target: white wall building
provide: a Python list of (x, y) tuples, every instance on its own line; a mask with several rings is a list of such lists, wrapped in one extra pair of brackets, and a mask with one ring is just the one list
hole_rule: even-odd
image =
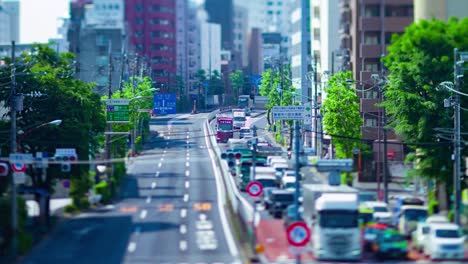
[(234, 34), (233, 38), (234, 46), (234, 50), (240, 52), (242, 55), (242, 66), (248, 66), (248, 13), (249, 15), (248, 9), (242, 6), (236, 5), (234, 7)]
[(207, 74), (211, 73), (216, 70), (221, 74), (221, 25), (217, 24), (211, 23), (205, 21), (200, 23), (200, 68), (206, 71)]

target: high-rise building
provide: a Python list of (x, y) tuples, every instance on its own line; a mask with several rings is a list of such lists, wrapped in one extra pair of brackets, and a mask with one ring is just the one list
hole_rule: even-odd
[[(109, 93), (109, 84), (112, 93), (121, 88), (122, 78), (122, 70), (125, 66), (125, 62), (123, 58), (123, 51), (126, 47), (126, 43), (124, 22), (124, 5), (123, 0), (76, 0), (71, 3), (67, 37), (70, 51), (76, 54), (77, 58), (77, 77), (85, 82), (97, 82), (96, 92), (105, 95)], [(109, 71), (112, 75), (109, 81)]]
[(236, 5), (234, 9), (234, 27), (233, 46), (233, 50), (241, 54), (239, 60), (242, 62), (238, 65), (234, 68), (240, 68), (248, 66), (248, 56), (247, 52), (248, 44), (248, 15), (249, 13), (247, 8), (237, 5)]
[[(296, 101), (301, 102), (306, 102), (311, 100), (310, 80), (309, 82), (308, 73), (311, 72), (310, 64), (311, 56), (311, 37), (309, 20), (310, 22), (310, 1), (295, 0), (291, 17), (292, 28), (291, 33), (291, 59), (292, 79), (292, 83), (297, 92), (296, 91), (297, 96)], [(306, 31), (302, 29), (306, 27)]]
[(176, 31), (177, 47), (176, 51), (177, 53), (177, 76), (183, 80), (184, 88), (183, 94), (187, 94), (196, 89), (196, 80), (195, 75), (199, 68), (199, 38), (200, 38), (197, 14), (199, 7), (195, 5), (192, 1), (186, 0), (177, 0), (176, 5), (176, 9), (177, 21), (176, 25), (177, 29)]
[(234, 7), (233, 0), (205, 0), (204, 6), (206, 11), (208, 15), (208, 22), (217, 24), (221, 25), (222, 35), (222, 48), (226, 50), (232, 50), (234, 42), (233, 43), (234, 25)]
[(445, 21), (449, 18), (453, 16), (457, 17), (461, 19), (468, 17), (468, 1), (464, 0), (414, 0), (414, 20), (419, 21), (420, 19), (424, 19), (429, 20), (433, 18)]
[(19, 1), (0, 1), (0, 43), (11, 43), (11, 41), (20, 42), (19, 35), (19, 29), (20, 25), (19, 21), (20, 13), (20, 8)]
[[(362, 139), (374, 142), (374, 164), (368, 171), (364, 165), (363, 177), (369, 179), (377, 175), (377, 179), (381, 179), (383, 158), (387, 153), (382, 153), (383, 130), (382, 126), (384, 121), (382, 107), (375, 106), (382, 100), (382, 92), (376, 82), (384, 77), (386, 73), (380, 58), (387, 53), (387, 48), (390, 43), (392, 34), (401, 34), (413, 21), (413, 0), (386, 1), (366, 0), (340, 0), (341, 30), (342, 48), (347, 49), (350, 55), (351, 68), (357, 81), (356, 87), (357, 93), (360, 98), (360, 108), (363, 125), (361, 129)], [(394, 161), (403, 159), (403, 151), (400, 145), (388, 146), (388, 153), (393, 152)], [(388, 130), (387, 136), (388, 142), (397, 141), (396, 135), (392, 130)]]
[(130, 32), (129, 39), (137, 54), (151, 59), (152, 78), (159, 84), (158, 88), (163, 92), (172, 91), (176, 85), (177, 64), (176, 23), (176, 1), (172, 0), (125, 0), (125, 19), (128, 24)]

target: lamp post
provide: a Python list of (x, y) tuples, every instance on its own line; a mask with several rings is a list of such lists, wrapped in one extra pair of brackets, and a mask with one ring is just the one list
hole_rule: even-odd
[(31, 128), (22, 134), (20, 138), (18, 139), (16, 144), (17, 146), (21, 151), (22, 153), (23, 149), (21, 143), (24, 139), (25, 138), (33, 132), (40, 128), (47, 126), (59, 126), (62, 122), (62, 120), (58, 119), (56, 120), (50, 121)]

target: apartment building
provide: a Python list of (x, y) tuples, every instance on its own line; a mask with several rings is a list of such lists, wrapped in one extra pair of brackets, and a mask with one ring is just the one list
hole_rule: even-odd
[[(390, 158), (389, 164), (403, 160), (404, 156), (402, 145), (396, 144), (388, 144), (387, 153), (383, 153), (383, 125), (384, 121), (382, 108), (376, 106), (382, 99), (381, 91), (376, 83), (387, 74), (381, 62), (381, 56), (385, 56), (393, 34), (401, 34), (413, 21), (413, 0), (400, 0), (396, 1), (384, 0), (340, 0), (339, 7), (341, 19), (340, 25), (341, 47), (349, 52), (350, 60), (350, 66), (353, 71), (356, 84), (357, 93), (360, 98), (360, 110), (364, 125), (361, 129), (363, 139), (371, 145), (374, 151), (374, 164), (365, 164), (362, 178), (370, 179), (376, 175), (378, 180), (383, 170), (382, 163), (385, 155)], [(388, 142), (398, 142), (397, 135), (390, 129), (387, 133)]]

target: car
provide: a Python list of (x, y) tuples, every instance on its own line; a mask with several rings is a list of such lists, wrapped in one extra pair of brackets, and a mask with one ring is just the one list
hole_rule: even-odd
[(450, 222), (446, 215), (437, 214), (436, 215), (432, 215), (428, 217), (427, 218), (425, 222), (428, 223), (446, 223)]
[(430, 229), (430, 224), (426, 222), (421, 222), (417, 224), (416, 230), (412, 232), (411, 240), (412, 242), (412, 248), (420, 252), (422, 252), (425, 245), (427, 241), (427, 239)]
[(280, 187), (282, 189), (295, 189), (296, 185), (296, 177), (294, 176), (284, 176), (286, 177), (282, 177)]
[(465, 251), (465, 241), (466, 237), (462, 235), (461, 229), (458, 225), (451, 223), (431, 223), (429, 233), (427, 237), (427, 242), (424, 247), (424, 255), (428, 256), (431, 260), (442, 259), (455, 259), (459, 260), (464, 259)]
[(401, 207), (401, 210), (398, 216), (398, 220), (397, 225), (400, 232), (403, 235), (410, 237), (412, 233), (416, 228), (418, 222), (424, 222), (428, 216), (428, 212), (427, 207), (419, 205), (405, 205)]
[(278, 188), (274, 187), (267, 187), (263, 189), (263, 202), (265, 210), (268, 210), (269, 206), (271, 203), (271, 195), (273, 191), (274, 190), (278, 190)]
[(369, 201), (364, 203), (362, 203), (373, 211), (373, 218), (375, 222), (379, 223), (392, 224), (393, 221), (392, 214), (389, 209), (387, 203), (378, 201)]
[(303, 221), (302, 216), (303, 208), (300, 204), (298, 211), (299, 209), (299, 218), (300, 219), (296, 220), (296, 205), (294, 204), (290, 205), (283, 211), (283, 215), (284, 225), (286, 229), (291, 223), (298, 221)]
[(377, 237), (378, 233), (388, 228), (388, 225), (384, 224), (368, 224), (364, 229), (363, 237), (364, 239), (364, 250), (369, 251), (371, 251), (373, 243), (374, 243)]
[(294, 203), (294, 191), (286, 190), (274, 190), (271, 195), (271, 200), (269, 205), (268, 208), (269, 213), (274, 217), (277, 218), (282, 216), (284, 210), (290, 205)]
[(408, 243), (405, 236), (401, 235), (397, 230), (388, 229), (378, 233), (375, 241), (374, 242), (372, 247), (375, 254), (378, 259), (384, 259), (393, 258), (402, 259), (406, 259), (408, 255)]
[(244, 138), (245, 135), (251, 135), (253, 138), (253, 135), (251, 129), (247, 127), (241, 127), (239, 131), (239, 138)]

